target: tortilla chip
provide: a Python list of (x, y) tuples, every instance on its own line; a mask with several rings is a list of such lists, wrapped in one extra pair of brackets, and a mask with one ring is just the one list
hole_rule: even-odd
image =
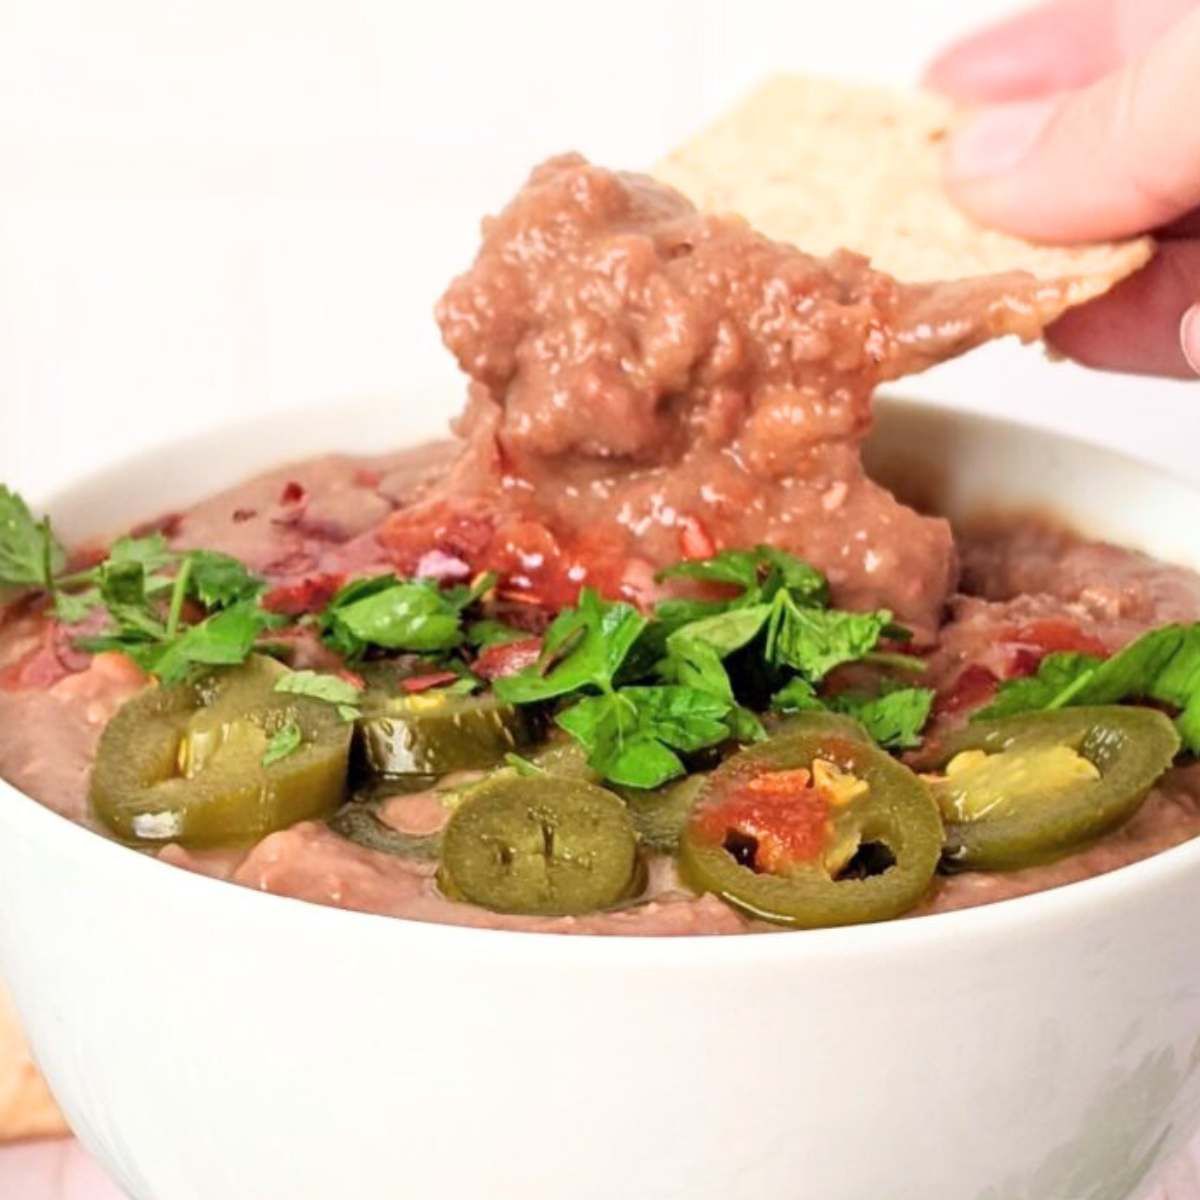
[(703, 210), (740, 213), (763, 234), (821, 256), (843, 247), (868, 255), (874, 265), (906, 283), (952, 280), (1024, 270), (1041, 280), (1063, 283), (1058, 311), (1094, 298), (1146, 263), (1155, 251), (1148, 236), (1121, 242), (1056, 246), (1035, 244), (980, 226), (955, 207), (941, 186), (941, 147), (958, 113), (948, 101), (932, 93), (861, 86), (795, 76), (772, 79), (746, 101), (658, 164), (652, 174), (680, 190)]
[(68, 1135), (69, 1131), (45, 1083), (33, 1062), (11, 1002), (4, 988), (0, 984), (0, 1143), (22, 1139)]

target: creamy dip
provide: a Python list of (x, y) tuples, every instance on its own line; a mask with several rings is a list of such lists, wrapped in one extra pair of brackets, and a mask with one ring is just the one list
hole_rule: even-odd
[[(1000, 681), (1031, 673), (1047, 653), (1064, 648), (1109, 654), (1154, 625), (1200, 618), (1200, 577), (1127, 550), (1080, 541), (1035, 520), (1015, 520), (953, 536), (947, 521), (918, 514), (866, 476), (859, 457), (874, 387), (1005, 332), (1034, 337), (1058, 299), (1053, 287), (1018, 274), (945, 285), (903, 286), (848, 252), (820, 260), (758, 236), (736, 217), (700, 216), (680, 195), (646, 178), (608, 172), (571, 155), (544, 163), (503, 213), (485, 223), (480, 256), (437, 306), (443, 337), (472, 383), (456, 440), (372, 458), (327, 457), (283, 467), (152, 523), (175, 550), (224, 550), (267, 580), (264, 607), (289, 616), (317, 612), (345, 580), (391, 571), (454, 583), (494, 570), (511, 619), (534, 635), (586, 585), (645, 608), (664, 595), (656, 568), (762, 542), (790, 551), (823, 571), (840, 609), (890, 609), (912, 629), (938, 697), (931, 732), (952, 728), (992, 695)], [(711, 895), (697, 895), (680, 882), (670, 857), (652, 856), (641, 893), (622, 908), (576, 917), (507, 916), (444, 897), (432, 866), (367, 849), (307, 820), (236, 850), (194, 852), (172, 844), (157, 851), (163, 861), (257, 889), (329, 905), (427, 921), (517, 929), (614, 934), (732, 933), (761, 928)], [(66, 628), (32, 595), (0, 609), (0, 774), (65, 817), (88, 824), (88, 777), (101, 730), (120, 706), (148, 684), (140, 669), (120, 653), (85, 654), (74, 645), (81, 628)], [(1200, 833), (1200, 777), (1190, 767), (1169, 772), (1129, 824), (1098, 843), (1050, 865), (1014, 872), (938, 877), (921, 911), (943, 911), (1052, 887), (1135, 861)], [(435, 796), (418, 794), (385, 806), (381, 819), (406, 833), (434, 832), (447, 816)], [(342, 661), (306, 627), (282, 631), (292, 666), (337, 669)], [(94, 545), (76, 549), (80, 563), (103, 555)]]

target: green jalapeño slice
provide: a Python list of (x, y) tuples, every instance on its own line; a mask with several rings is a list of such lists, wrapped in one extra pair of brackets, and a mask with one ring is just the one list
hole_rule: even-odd
[(785, 734), (739, 753), (709, 775), (693, 807), (681, 841), (680, 855), (683, 877), (699, 890), (712, 892), (751, 915), (786, 926), (812, 928), (886, 920), (908, 911), (922, 899), (931, 883), (943, 845), (939, 812), (923, 782), (904, 766), (858, 736), (816, 719), (807, 732), (798, 719)]
[(972, 723), (933, 746), (930, 767), (939, 773), (930, 785), (947, 823), (947, 866), (987, 870), (1019, 869), (1059, 857), (1118, 827), (1137, 811), (1154, 782), (1169, 768), (1181, 742), (1173, 724), (1165, 715), (1147, 707), (1097, 706), (1043, 712)]
[(540, 915), (586, 914), (610, 907), (630, 895), (638, 878), (637, 836), (625, 806), (615, 794), (579, 779), (499, 771), (471, 790), (448, 822), (443, 836), (440, 881), (448, 894), (499, 912)]
[(453, 771), (487, 769), (500, 763), (505, 754), (525, 746), (531, 738), (530, 720), (525, 712), (490, 695), (464, 696), (436, 690), (408, 695), (392, 695), (371, 691), (364, 697), (362, 718), (358, 721), (358, 738), (362, 762), (368, 774), (394, 777), (413, 776), (428, 780)]
[[(285, 668), (267, 657), (255, 656), (239, 667), (217, 670), (193, 682), (149, 688), (123, 705), (102, 733), (91, 778), (90, 799), (95, 814), (118, 838), (137, 843), (175, 842), (196, 847), (247, 842), (299, 821), (328, 814), (341, 802), (345, 787), (351, 730), (330, 703), (273, 691)], [(267, 753), (273, 737), (286, 728), (293, 733), (294, 747), (280, 757)]]

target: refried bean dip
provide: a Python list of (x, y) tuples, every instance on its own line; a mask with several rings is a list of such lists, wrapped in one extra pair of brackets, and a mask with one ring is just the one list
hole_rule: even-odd
[[(77, 547), (63, 560), (15, 497), (3, 492), (13, 600), (0, 610), (0, 774), (46, 806), (179, 867), (317, 903), (414, 919), (494, 928), (606, 934), (711, 934), (847, 923), (979, 904), (1063, 884), (1136, 861), (1200, 833), (1200, 796), (1186, 696), (1167, 669), (1200, 646), (1200, 576), (1026, 520), (953, 536), (946, 520), (917, 514), (867, 477), (859, 460), (875, 387), (1004, 334), (1032, 338), (1063, 304), (1059, 287), (1020, 273), (942, 284), (902, 285), (846, 250), (821, 260), (758, 235), (739, 217), (702, 215), (670, 187), (565, 156), (543, 163), (504, 211), (485, 222), (480, 254), (437, 304), (442, 337), (471, 381), (456, 440), (368, 459), (333, 456), (280, 468), (108, 544)], [(1117, 657), (1138, 669), (1138, 688), (1117, 693), (1109, 679)]]

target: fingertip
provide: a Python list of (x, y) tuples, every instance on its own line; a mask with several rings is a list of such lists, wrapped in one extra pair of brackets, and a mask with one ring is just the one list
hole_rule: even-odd
[(1194, 380), (1200, 372), (1200, 305), (1194, 302), (1200, 290), (1200, 241), (1162, 244), (1156, 257), (1142, 270), (1117, 284), (1110, 292), (1066, 313), (1046, 330), (1045, 340), (1052, 349), (1085, 366), (1112, 371)]
[(1191, 369), (1196, 375), (1200, 376), (1200, 302), (1190, 308), (1183, 316), (1180, 326), (1180, 339), (1184, 357)]
[(924, 85), (967, 104), (990, 103), (1041, 96), (1090, 82), (1112, 67), (1116, 60), (1109, 31), (1108, 0), (1052, 0), (1017, 13), (952, 42), (930, 63), (923, 77)]

